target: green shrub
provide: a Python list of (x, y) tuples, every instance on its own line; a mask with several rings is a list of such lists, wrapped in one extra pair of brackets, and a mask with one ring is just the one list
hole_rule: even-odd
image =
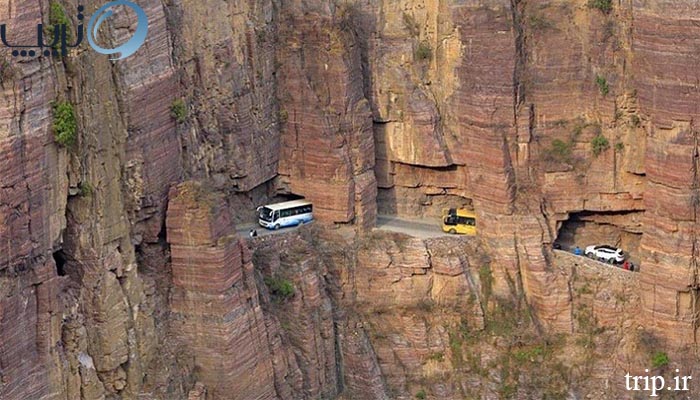
[(517, 388), (515, 385), (507, 384), (502, 384), (501, 388), (499, 390), (500, 395), (501, 394), (502, 398), (506, 398), (506, 399), (514, 397), (514, 396), (517, 392)]
[(593, 291), (590, 286), (589, 283), (585, 283), (584, 285), (576, 289), (576, 293), (580, 296), (582, 295), (586, 295), (593, 294)]
[(612, 0), (590, 0), (587, 5), (591, 8), (595, 8), (606, 14), (609, 14), (612, 10), (613, 6), (612, 4)]
[[(70, 20), (67, 16), (63, 7), (59, 2), (55, 1), (51, 1), (49, 7), (49, 25), (47, 28), (49, 43), (53, 42), (54, 26), (57, 25), (66, 25), (67, 29), (66, 34), (66, 38), (67, 42), (72, 42), (73, 38), (72, 39), (71, 27), (72, 25)], [(58, 48), (59, 45), (55, 46)]]
[(551, 144), (548, 154), (551, 159), (555, 161), (562, 162), (569, 162), (571, 159), (573, 143), (571, 142), (565, 142), (559, 139), (554, 139)]
[(53, 123), (52, 127), (54, 132), (54, 139), (60, 146), (68, 147), (72, 146), (77, 141), (77, 124), (73, 105), (70, 102), (64, 101), (53, 104)]
[(463, 341), (462, 336), (455, 332), (450, 331), (448, 332), (449, 340), (449, 345), (451, 353), (451, 357), (452, 365), (455, 369), (462, 365), (463, 361), (462, 347)]
[(173, 100), (173, 102), (170, 109), (171, 115), (178, 123), (182, 123), (186, 121), (187, 117), (187, 109), (184, 100), (180, 99)]
[(268, 287), (273, 297), (277, 301), (284, 301), (294, 296), (295, 292), (294, 286), (292, 282), (282, 277), (278, 276), (274, 276), (272, 277), (265, 277), (264, 282)]
[(591, 123), (587, 122), (582, 118), (578, 117), (575, 122), (576, 122), (574, 127), (572, 131), (572, 137), (575, 141), (580, 136), (584, 129), (585, 129), (592, 125)]
[(427, 397), (427, 395), (424, 389), (421, 389), (416, 393), (415, 398), (421, 400), (425, 400)]
[(257, 42), (260, 44), (264, 44), (267, 40), (267, 35), (265, 30), (263, 29), (259, 29), (261, 30), (256, 30), (256, 34)]
[(91, 183), (86, 181), (79, 184), (79, 195), (82, 197), (91, 197), (94, 193), (94, 187)]
[(514, 318), (514, 316), (520, 312), (517, 307), (512, 301), (496, 298), (497, 302), (491, 313), (485, 316), (485, 324), (484, 331), (492, 335), (504, 337), (512, 335), (514, 331), (518, 330), (520, 322), (518, 317)]
[(610, 145), (608, 139), (603, 136), (602, 134), (598, 134), (591, 142), (592, 149), (593, 153), (597, 158), (600, 154), (608, 149), (609, 149)]
[(481, 284), (481, 288), (484, 301), (488, 301), (492, 293), (493, 277), (490, 266), (489, 264), (484, 264), (479, 270), (479, 276)]
[(422, 61), (425, 60), (430, 60), (432, 57), (432, 48), (428, 42), (424, 41), (420, 42), (416, 50), (415, 55), (417, 59)]
[(606, 78), (598, 75), (596, 77), (596, 84), (598, 87), (600, 92), (603, 96), (607, 96), (609, 92), (609, 86), (607, 81)]
[(620, 142), (619, 142), (615, 144), (615, 150), (618, 152), (622, 152), (624, 149), (624, 143)]
[(440, 362), (444, 361), (444, 353), (442, 352), (437, 352), (430, 354), (428, 358), (431, 360)]
[(543, 345), (538, 345), (532, 348), (519, 350), (514, 353), (514, 357), (517, 361), (521, 363), (535, 360), (536, 361), (539, 357), (543, 355), (545, 351)]
[(282, 124), (286, 123), (288, 121), (289, 115), (287, 110), (286, 110), (283, 109), (279, 111), (279, 119)]
[(668, 365), (669, 361), (670, 361), (668, 356), (667, 353), (663, 352), (657, 352), (653, 354), (652, 359), (652, 364), (654, 368), (659, 368)]

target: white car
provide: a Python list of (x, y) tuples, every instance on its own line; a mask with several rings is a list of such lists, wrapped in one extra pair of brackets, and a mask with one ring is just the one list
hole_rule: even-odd
[(623, 251), (620, 249), (612, 246), (602, 245), (594, 246), (596, 245), (592, 245), (585, 248), (585, 255), (591, 258), (594, 258), (600, 261), (610, 263), (621, 263), (625, 260)]

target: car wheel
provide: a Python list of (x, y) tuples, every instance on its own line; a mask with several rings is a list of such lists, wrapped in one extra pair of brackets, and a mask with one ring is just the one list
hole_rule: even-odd
[(453, 228), (449, 230), (449, 233), (452, 234), (456, 234), (456, 230)]
[(280, 228), (280, 224), (276, 224), (274, 227), (275, 230), (279, 230)]
[(594, 254), (592, 253), (586, 253), (586, 256), (589, 258), (594, 258)]

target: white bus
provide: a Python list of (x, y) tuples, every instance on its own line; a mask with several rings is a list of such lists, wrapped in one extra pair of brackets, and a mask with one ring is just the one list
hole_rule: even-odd
[(301, 225), (313, 221), (313, 208), (312, 203), (306, 200), (295, 200), (286, 202), (262, 206), (257, 208), (259, 220), (259, 224), (263, 227), (276, 230), (284, 227)]

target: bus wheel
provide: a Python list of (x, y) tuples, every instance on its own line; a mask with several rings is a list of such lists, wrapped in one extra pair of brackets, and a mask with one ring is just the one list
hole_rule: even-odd
[(280, 229), (280, 225), (278, 224), (277, 223), (274, 227), (275, 230), (279, 230)]
[(449, 233), (452, 234), (456, 234), (456, 230), (453, 228), (449, 230)]

